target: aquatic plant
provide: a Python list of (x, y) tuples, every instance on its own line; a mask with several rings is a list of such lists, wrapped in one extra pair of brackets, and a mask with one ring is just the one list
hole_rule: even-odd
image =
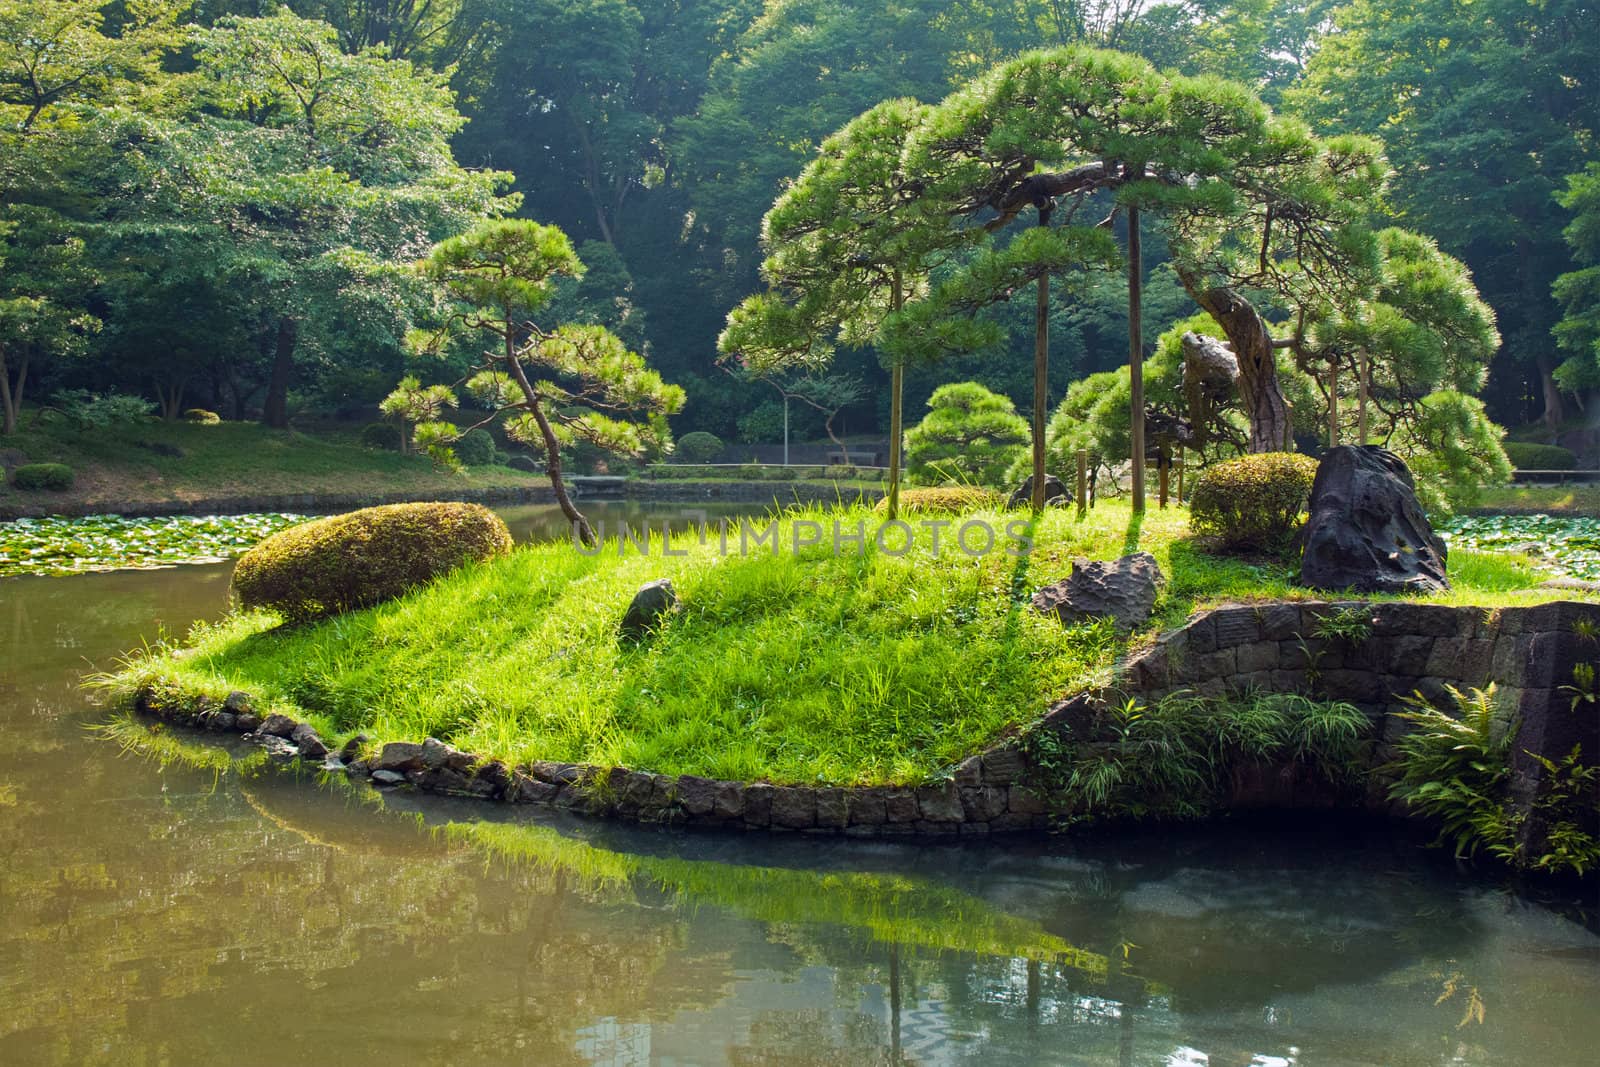
[(275, 532), (304, 521), (306, 517), (286, 512), (221, 516), (126, 517), (114, 514), (77, 518), (49, 517), (0, 523), (0, 577), (25, 574), (61, 575), (93, 571), (216, 562), (236, 556)]

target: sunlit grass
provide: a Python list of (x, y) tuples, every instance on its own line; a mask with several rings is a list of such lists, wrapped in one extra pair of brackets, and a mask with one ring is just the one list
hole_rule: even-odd
[[(657, 540), (648, 557), (610, 542), (599, 556), (585, 556), (566, 543), (527, 546), (492, 564), (468, 568), (398, 601), (303, 628), (278, 627), (274, 618), (249, 614), (194, 632), (187, 648), (137, 656), (121, 679), (123, 689), (157, 679), (218, 696), (243, 687), (271, 706), (311, 720), (331, 740), (362, 730), (378, 741), (440, 737), (466, 750), (515, 763), (551, 759), (734, 779), (850, 784), (919, 782), (938, 777), (961, 759), (1038, 716), (1053, 699), (1104, 682), (1131, 640), (1103, 624), (1066, 628), (1026, 607), (1033, 591), (1068, 574), (1074, 558), (1108, 559), (1138, 548), (1153, 552), (1169, 579), (1150, 630), (1177, 624), (1203, 603), (1318, 596), (1292, 585), (1287, 563), (1211, 556), (1188, 539), (1186, 512), (1153, 510), (1136, 523), (1125, 504), (1103, 503), (1080, 521), (1070, 510), (1052, 510), (1039, 519), (1030, 555), (1006, 554), (1007, 537), (1028, 530), (1018, 513), (976, 512), (941, 530), (942, 551), (935, 555), (926, 526), (904, 556), (872, 547), (879, 518), (861, 509), (791, 511), (778, 526), (783, 551), (762, 547), (741, 557), (736, 526), (724, 557), (716, 533), (675, 537), (669, 557)], [(1456, 603), (1531, 603), (1548, 591), (1526, 592), (1540, 577), (1522, 562), (1460, 552), (1452, 565), (1458, 589), (1440, 599)], [(659, 634), (637, 646), (618, 640), (617, 625), (638, 586), (663, 576), (674, 580), (684, 608)], [(950, 547), (957, 525), (980, 520), (998, 532), (997, 551), (974, 558)], [(788, 548), (809, 520), (829, 543), (835, 521), (847, 535), (865, 523), (867, 546)]]

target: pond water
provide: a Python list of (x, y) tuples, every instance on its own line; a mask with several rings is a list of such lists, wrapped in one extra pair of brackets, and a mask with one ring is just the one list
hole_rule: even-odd
[[(86, 669), (111, 666), (118, 652), (225, 610), (229, 565), (0, 580), (0, 954), (0, 1064), (277, 1064), (317, 1056), (354, 1064), (1170, 1064), (1590, 1064), (1600, 1041), (1600, 947), (1594, 900), (1534, 901), (1380, 831), (1308, 826), (917, 846), (621, 828), (467, 802), (377, 794), (156, 734), (153, 749), (216, 755), (208, 764), (125, 749), (77, 684)], [(525, 533), (543, 521), (519, 508), (507, 516)]]

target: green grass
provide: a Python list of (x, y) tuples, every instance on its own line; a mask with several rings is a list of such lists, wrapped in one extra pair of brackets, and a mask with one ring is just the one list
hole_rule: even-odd
[[(469, 751), (515, 763), (549, 759), (774, 782), (903, 783), (935, 779), (962, 758), (1037, 716), (1051, 700), (1104, 681), (1129, 642), (1104, 624), (1065, 628), (1025, 606), (1034, 589), (1067, 575), (1074, 557), (1112, 558), (1138, 547), (1153, 552), (1170, 579), (1149, 630), (1177, 625), (1203, 602), (1313, 597), (1290, 584), (1285, 563), (1209, 556), (1187, 537), (1186, 511), (1154, 512), (1134, 523), (1125, 504), (1104, 503), (1082, 521), (1063, 509), (1042, 517), (1031, 556), (932, 554), (927, 535), (903, 558), (876, 551), (835, 556), (827, 545), (799, 553), (719, 556), (715, 534), (703, 546), (691, 535), (673, 541), (681, 556), (618, 554), (614, 542), (598, 557), (583, 556), (567, 543), (524, 546), (505, 559), (466, 569), (395, 602), (305, 627), (282, 628), (268, 615), (238, 616), (191, 634), (191, 646), (138, 657), (113, 685), (123, 691), (152, 680), (219, 695), (246, 688), (275, 709), (309, 719), (330, 739), (364, 731), (377, 742), (438, 737)], [(1529, 568), (1468, 557), (1444, 603), (1527, 603), (1569, 594), (1525, 590), (1539, 578)], [(639, 646), (618, 643), (616, 626), (637, 587), (661, 576), (674, 580), (685, 609), (657, 635)], [(786, 544), (802, 519), (877, 528), (870, 511), (792, 512), (781, 527)], [(1017, 513), (976, 513), (1002, 530)]]
[(315, 434), (270, 430), (254, 423), (229, 423), (207, 426), (156, 421), (83, 433), (55, 422), (0, 440), (0, 450), (23, 453), (31, 462), (63, 462), (77, 473), (73, 488), (63, 492), (23, 491), (0, 483), (0, 511), (42, 507), (52, 510), (100, 508), (110, 510), (125, 503), (181, 502), (208, 498), (275, 494), (433, 492), (491, 487), (548, 484), (543, 476), (496, 467), (472, 469), (460, 476), (436, 470), (426, 457), (367, 449), (356, 441), (358, 427)]
[(1517, 486), (1485, 487), (1474, 512), (1538, 513), (1561, 514), (1581, 516), (1600, 516), (1600, 485)]

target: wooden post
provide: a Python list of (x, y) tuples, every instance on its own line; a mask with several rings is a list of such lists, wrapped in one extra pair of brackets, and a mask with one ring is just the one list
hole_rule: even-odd
[[(897, 518), (899, 505), (901, 470), (903, 462), (902, 444), (903, 436), (903, 393), (904, 367), (903, 362), (897, 359), (891, 371), (891, 389), (889, 475), (887, 517), (891, 522)], [(903, 307), (904, 299), (901, 274), (898, 270), (893, 274), (892, 309), (897, 312)]]
[(1175, 459), (1177, 475), (1177, 499), (1180, 504), (1184, 502), (1184, 478), (1186, 462), (1181, 444)]
[[(1036, 325), (1033, 404), (1032, 411), (1032, 476), (1033, 480), (1031, 506), (1034, 512), (1040, 512), (1044, 506), (1046, 449), (1045, 432), (1048, 414), (1049, 328), (1049, 278), (1047, 274), (1038, 277), (1036, 300)], [(1044, 203), (1038, 207), (1038, 226), (1047, 227), (1053, 208), (1053, 203)]]
[(1131, 204), (1128, 209), (1128, 242), (1129, 346), (1131, 397), (1131, 489), (1133, 510), (1136, 514), (1145, 510), (1144, 452), (1145, 448), (1144, 402), (1144, 385), (1142, 375), (1142, 269), (1139, 210)]
[(1330, 447), (1337, 447), (1340, 443), (1339, 408), (1339, 396), (1338, 392), (1339, 382), (1338, 364), (1335, 360), (1331, 360), (1329, 374), (1329, 441)]
[(1363, 445), (1368, 444), (1369, 429), (1368, 416), (1368, 402), (1370, 386), (1370, 356), (1364, 351), (1361, 355), (1358, 376), (1358, 444)]
[(1081, 449), (1076, 452), (1076, 491), (1077, 511), (1080, 518), (1085, 515), (1088, 505), (1088, 450)]
[(1159, 508), (1165, 509), (1168, 505), (1170, 458), (1166, 446), (1160, 446), (1158, 453), (1158, 500)]

